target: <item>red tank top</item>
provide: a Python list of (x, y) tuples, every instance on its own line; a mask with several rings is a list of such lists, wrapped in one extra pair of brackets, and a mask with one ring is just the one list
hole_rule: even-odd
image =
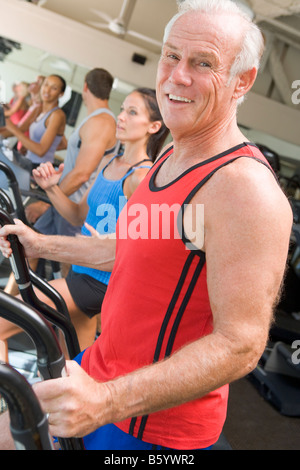
[[(182, 231), (180, 210), (218, 169), (241, 157), (254, 158), (268, 165), (258, 148), (252, 144), (242, 144), (214, 157), (195, 165), (170, 184), (159, 188), (155, 187), (155, 176), (168, 157), (172, 158), (173, 148), (166, 151), (151, 169), (130, 199), (120, 215), (117, 226), (117, 250), (115, 264), (102, 307), (101, 319), (102, 333), (95, 343), (83, 355), (82, 366), (90, 375), (101, 381), (106, 381), (125, 374), (169, 356), (184, 345), (211, 333), (213, 329), (213, 320), (207, 291), (205, 253), (189, 244)], [(116, 424), (120, 429), (147, 442), (177, 449), (195, 449), (210, 446), (218, 440), (226, 417), (228, 386), (224, 386), (202, 398), (182, 405), (146, 416), (127, 420)]]

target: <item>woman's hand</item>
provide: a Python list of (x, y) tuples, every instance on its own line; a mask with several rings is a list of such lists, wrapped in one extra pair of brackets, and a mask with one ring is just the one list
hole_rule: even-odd
[(52, 187), (58, 184), (62, 174), (64, 167), (64, 163), (60, 164), (57, 171), (50, 162), (46, 162), (48, 163), (43, 163), (38, 167), (31, 172), (36, 182), (42, 189), (46, 191)]

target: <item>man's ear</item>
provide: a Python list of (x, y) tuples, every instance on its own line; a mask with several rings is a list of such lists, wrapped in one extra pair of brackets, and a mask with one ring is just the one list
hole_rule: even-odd
[(237, 77), (237, 80), (233, 96), (236, 100), (242, 97), (248, 93), (252, 87), (256, 79), (257, 75), (257, 70), (255, 67), (250, 70), (244, 72)]

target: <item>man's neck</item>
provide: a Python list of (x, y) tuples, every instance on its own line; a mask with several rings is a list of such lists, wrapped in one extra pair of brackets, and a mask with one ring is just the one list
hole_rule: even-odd
[(108, 100), (94, 99), (93, 100), (89, 100), (91, 101), (86, 105), (87, 107), (87, 113), (90, 114), (96, 110), (100, 108), (102, 108), (109, 109)]
[(178, 163), (181, 161), (184, 167), (184, 161), (187, 165), (196, 163), (203, 161), (238, 145), (248, 140), (240, 131), (237, 125), (231, 125), (225, 129), (220, 127), (214, 132), (210, 131), (206, 132), (201, 132), (191, 138), (190, 136), (185, 139), (184, 137), (177, 139), (173, 134), (174, 144), (174, 157)]

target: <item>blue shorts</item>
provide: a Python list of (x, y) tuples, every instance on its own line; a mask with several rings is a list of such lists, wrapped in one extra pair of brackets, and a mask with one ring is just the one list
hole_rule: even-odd
[[(109, 424), (100, 428), (83, 438), (86, 450), (175, 450), (145, 442), (130, 435), (121, 430), (115, 424)], [(80, 365), (84, 351), (73, 359)], [(207, 448), (201, 450), (210, 450), (211, 446)]]
[(76, 227), (71, 224), (58, 213), (56, 209), (52, 205), (37, 221), (34, 225), (35, 229), (41, 233), (47, 235), (55, 235), (74, 236), (81, 233), (81, 227), (77, 226)]

